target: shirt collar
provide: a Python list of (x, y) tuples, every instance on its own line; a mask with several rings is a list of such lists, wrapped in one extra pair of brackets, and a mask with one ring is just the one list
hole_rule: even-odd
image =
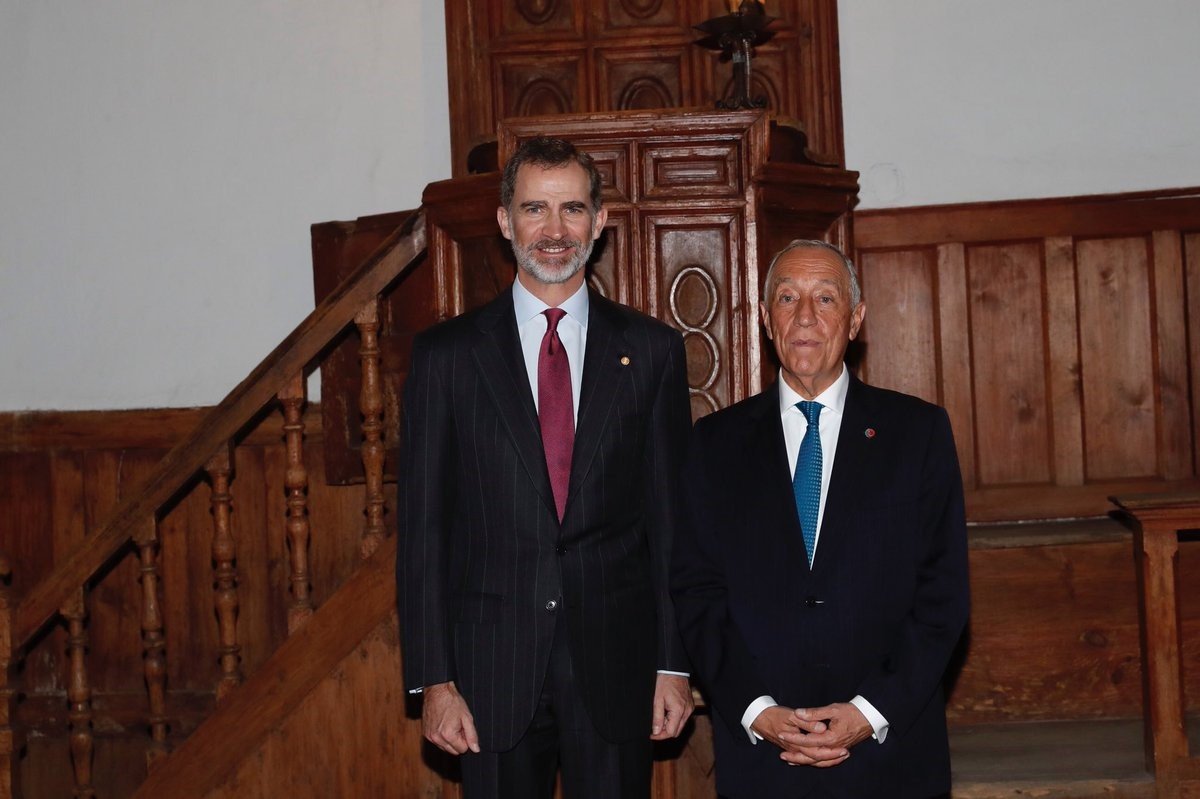
[[(533, 294), (518, 280), (514, 280), (512, 293), (516, 320), (518, 327), (544, 312), (549, 306)], [(586, 329), (590, 304), (585, 281), (576, 292), (558, 306), (573, 320)]]
[[(849, 382), (849, 372), (843, 362), (840, 376), (824, 391), (813, 399), (822, 405), (824, 409), (830, 410), (839, 415), (843, 413)], [(780, 413), (782, 414), (795, 407), (796, 403), (804, 399), (786, 383), (781, 369), (776, 380), (779, 390)]]

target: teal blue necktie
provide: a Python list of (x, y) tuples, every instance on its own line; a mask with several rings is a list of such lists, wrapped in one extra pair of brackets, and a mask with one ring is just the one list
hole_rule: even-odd
[(823, 406), (814, 401), (802, 400), (796, 404), (807, 420), (808, 425), (799, 450), (793, 480), (793, 488), (796, 505), (801, 525), (804, 544), (810, 569), (812, 568), (816, 541), (817, 523), (819, 516), (823, 460), (819, 427), (819, 417)]

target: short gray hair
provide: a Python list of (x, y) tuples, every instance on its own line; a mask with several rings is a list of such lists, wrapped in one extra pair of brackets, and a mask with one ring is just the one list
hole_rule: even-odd
[(856, 307), (862, 302), (862, 294), (855, 267), (851, 260), (837, 247), (823, 240), (809, 239), (797, 239), (792, 241), (773, 257), (768, 268), (764, 285), (764, 298), (772, 289), (776, 264), (787, 253), (793, 250), (805, 248), (826, 250), (835, 254), (844, 266), (849, 277), (851, 308)]

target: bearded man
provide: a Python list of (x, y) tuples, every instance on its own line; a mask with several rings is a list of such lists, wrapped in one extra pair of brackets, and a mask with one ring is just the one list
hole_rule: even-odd
[(690, 426), (683, 343), (678, 332), (587, 290), (584, 268), (606, 221), (599, 176), (590, 157), (563, 140), (539, 137), (523, 144), (506, 165), (497, 217), (501, 232), (512, 244), (518, 267), (513, 286), (487, 305), (418, 335), (405, 390), (399, 497), (398, 599), (406, 687), (423, 695), (423, 730), (428, 741), (461, 759), (465, 797), (551, 797), (560, 765), (566, 799), (649, 796), (652, 741), (677, 736), (693, 709), (686, 664), (668, 592), (669, 545), (680, 513), (678, 479)]

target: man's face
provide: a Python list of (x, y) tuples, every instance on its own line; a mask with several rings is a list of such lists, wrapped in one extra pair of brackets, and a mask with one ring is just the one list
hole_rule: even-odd
[(503, 235), (510, 240), (520, 270), (537, 284), (550, 285), (571, 284), (563, 287), (573, 291), (585, 279), (583, 270), (606, 219), (606, 209), (593, 213), (590, 201), (590, 185), (587, 172), (574, 162), (558, 167), (544, 168), (534, 164), (524, 164), (517, 173), (511, 207), (497, 209), (497, 219)]
[(783, 377), (793, 389), (806, 398), (811, 399), (829, 387), (840, 375), (844, 353), (849, 343), (857, 334), (865, 314), (863, 302), (852, 308), (848, 273), (837, 255), (821, 248), (800, 247), (784, 254), (776, 264), (771, 286), (767, 286), (760, 310), (767, 335), (772, 341), (782, 366)]

